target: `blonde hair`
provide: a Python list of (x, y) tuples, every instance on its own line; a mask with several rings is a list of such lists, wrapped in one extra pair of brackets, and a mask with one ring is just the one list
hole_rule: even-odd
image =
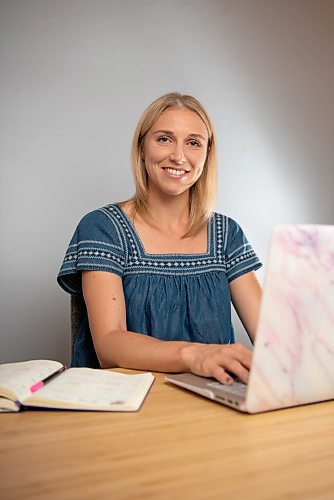
[(216, 159), (216, 144), (215, 135), (211, 121), (206, 111), (203, 107), (194, 97), (187, 95), (183, 95), (176, 92), (172, 92), (164, 95), (157, 99), (149, 105), (143, 113), (134, 132), (131, 155), (132, 167), (136, 190), (134, 197), (130, 200), (133, 201), (134, 213), (139, 212), (141, 216), (149, 222), (150, 216), (147, 203), (148, 197), (148, 189), (147, 174), (144, 161), (142, 157), (142, 149), (144, 138), (148, 131), (164, 111), (169, 108), (175, 108), (188, 109), (196, 113), (204, 123), (208, 132), (208, 136), (207, 155), (202, 174), (193, 186), (191, 186), (189, 196), (189, 216), (190, 222), (186, 233), (184, 237), (195, 235), (208, 221), (212, 213), (213, 206), (215, 201), (216, 189), (217, 162)]

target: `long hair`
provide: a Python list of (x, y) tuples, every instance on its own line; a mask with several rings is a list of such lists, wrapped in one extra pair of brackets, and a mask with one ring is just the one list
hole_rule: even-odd
[(164, 111), (169, 108), (175, 108), (188, 109), (196, 113), (204, 123), (207, 129), (209, 138), (208, 137), (207, 154), (206, 159), (201, 176), (190, 189), (189, 196), (189, 224), (186, 233), (183, 237), (188, 237), (196, 234), (210, 218), (215, 200), (216, 190), (217, 164), (216, 157), (216, 144), (215, 135), (211, 121), (206, 111), (203, 107), (194, 97), (187, 95), (183, 95), (176, 92), (172, 92), (164, 95), (157, 99), (149, 105), (143, 113), (134, 132), (131, 155), (132, 167), (136, 190), (133, 199), (134, 213), (139, 212), (141, 216), (149, 222), (150, 216), (147, 203), (148, 197), (148, 183), (147, 174), (144, 161), (142, 157), (142, 146), (146, 134), (162, 113)]

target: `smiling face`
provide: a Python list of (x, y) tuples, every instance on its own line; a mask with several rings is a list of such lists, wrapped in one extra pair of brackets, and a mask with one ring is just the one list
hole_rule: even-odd
[(201, 174), (206, 161), (208, 142), (208, 132), (204, 123), (196, 113), (188, 109), (180, 108), (168, 108), (163, 112), (148, 131), (143, 142), (142, 153), (148, 177), (148, 191), (154, 189), (169, 195), (179, 195), (188, 191), (191, 186), (197, 181)]

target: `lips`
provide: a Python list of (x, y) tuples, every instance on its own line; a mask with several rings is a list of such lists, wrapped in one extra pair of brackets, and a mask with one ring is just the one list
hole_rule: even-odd
[(189, 173), (189, 170), (183, 169), (179, 169), (168, 167), (163, 167), (163, 170), (170, 174), (171, 175), (177, 176), (181, 176), (186, 174)]

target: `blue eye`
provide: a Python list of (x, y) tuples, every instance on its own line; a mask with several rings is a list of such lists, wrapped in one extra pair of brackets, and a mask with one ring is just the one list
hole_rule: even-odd
[(160, 136), (157, 140), (159, 141), (157, 142), (166, 143), (171, 140), (170, 139), (168, 136)]
[(200, 147), (201, 145), (202, 144), (198, 141), (193, 139), (189, 141), (189, 144), (193, 147)]

